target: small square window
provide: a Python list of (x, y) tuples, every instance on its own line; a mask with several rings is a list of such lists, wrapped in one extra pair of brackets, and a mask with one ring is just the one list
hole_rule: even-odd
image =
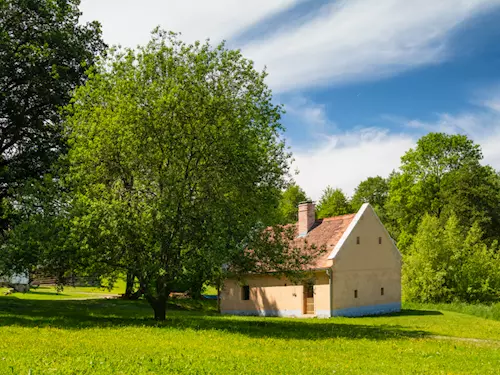
[(360, 242), (360, 238), (359, 235), (356, 239), (356, 242), (359, 246)]
[(379, 237), (378, 239), (378, 243), (381, 244), (382, 244), (382, 237)]
[(246, 285), (242, 287), (242, 300), (250, 300), (250, 289), (248, 285)]
[(354, 298), (358, 298), (358, 290), (354, 290)]
[(384, 288), (381, 288), (381, 294), (383, 297), (384, 293)]

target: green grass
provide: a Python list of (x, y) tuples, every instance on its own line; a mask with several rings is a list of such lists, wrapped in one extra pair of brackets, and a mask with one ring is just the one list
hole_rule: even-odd
[[(125, 292), (125, 288), (126, 284), (124, 279), (119, 278), (114, 284), (112, 289), (95, 287), (77, 287), (65, 286), (63, 290), (59, 290), (54, 286), (45, 285), (37, 287), (32, 287), (28, 293), (16, 293), (11, 296), (21, 299), (43, 299), (47, 300), (56, 299), (81, 299), (102, 298), (106, 296), (116, 296)], [(9, 289), (0, 287), (0, 296), (4, 296)]]
[[(33, 287), (28, 293), (14, 293), (12, 296), (19, 299), (31, 299), (29, 300), (37, 299), (41, 300), (64, 299), (84, 299), (101, 298), (107, 296), (117, 295), (123, 292), (118, 288), (114, 288), (110, 290), (104, 288), (90, 287), (64, 287), (63, 291), (59, 291), (53, 286), (41, 286), (35, 289)], [(4, 296), (8, 289), (6, 288), (0, 288), (0, 295)]]
[(203, 294), (208, 295), (217, 295), (217, 289), (215, 287), (211, 286), (206, 286), (204, 290), (203, 289)]
[(175, 300), (169, 305), (168, 320), (158, 325), (151, 318), (151, 308), (143, 301), (103, 300), (70, 300), (58, 295), (48, 299), (19, 298), (15, 295), (0, 298), (0, 374), (293, 374), (497, 374), (500, 367), (500, 322), (460, 313), (430, 309), (406, 309), (400, 314), (381, 317), (319, 319), (256, 318), (219, 316), (215, 311), (214, 301)]
[(491, 305), (479, 304), (454, 303), (448, 304), (422, 304), (406, 303), (405, 305), (409, 308), (429, 309), (440, 310), (444, 310), (462, 313), (476, 316), (489, 319), (500, 320), (500, 303), (492, 304)]

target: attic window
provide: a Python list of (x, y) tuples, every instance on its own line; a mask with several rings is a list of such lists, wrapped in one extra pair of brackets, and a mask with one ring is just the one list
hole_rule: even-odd
[(381, 294), (383, 297), (384, 293), (384, 289), (382, 286), (381, 290)]
[(354, 290), (354, 298), (358, 298), (358, 290)]
[(242, 300), (250, 300), (250, 289), (248, 285), (246, 285), (242, 287)]
[(382, 237), (379, 237), (378, 239), (378, 243), (381, 244), (382, 244)]
[(360, 237), (358, 237), (360, 236), (356, 237), (356, 242), (359, 246), (360, 242)]

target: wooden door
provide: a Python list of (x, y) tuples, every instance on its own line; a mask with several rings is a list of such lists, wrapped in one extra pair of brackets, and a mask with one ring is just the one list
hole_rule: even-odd
[(314, 285), (309, 283), (304, 285), (304, 314), (314, 314)]

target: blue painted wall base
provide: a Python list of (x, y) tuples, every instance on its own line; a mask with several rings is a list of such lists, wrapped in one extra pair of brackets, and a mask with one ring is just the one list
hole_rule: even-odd
[(298, 310), (227, 310), (220, 313), (227, 315), (232, 315), (253, 316), (258, 316), (281, 317), (298, 317), (302, 316), (302, 311)]
[(332, 311), (332, 316), (337, 316), (352, 317), (370, 315), (377, 315), (390, 313), (397, 312), (401, 311), (401, 302), (396, 302), (398, 303), (382, 304), (376, 305), (355, 307), (335, 310)]

